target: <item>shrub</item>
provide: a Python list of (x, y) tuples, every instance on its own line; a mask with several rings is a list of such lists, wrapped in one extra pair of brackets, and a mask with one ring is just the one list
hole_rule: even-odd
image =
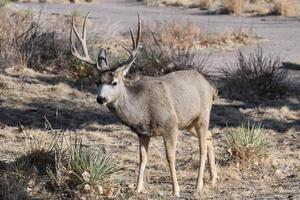
[(201, 32), (199, 27), (190, 22), (189, 23), (167, 22), (156, 22), (154, 26), (147, 26), (143, 27), (142, 39), (143, 43), (141, 49), (140, 47), (138, 58), (136, 62), (137, 65), (142, 74), (146, 75), (150, 75), (154, 76), (161, 75), (174, 71), (186, 69), (195, 69), (202, 73), (206, 73), (206, 66), (205, 66), (208, 56), (203, 56), (196, 64), (195, 59), (197, 55), (197, 50), (198, 40), (202, 37)]
[(226, 147), (231, 156), (232, 159), (239, 161), (245, 161), (249, 162), (258, 159), (263, 159), (269, 154), (270, 150), (270, 145), (264, 137), (265, 132), (264, 131), (260, 124), (251, 124), (249, 121), (248, 124), (243, 124), (237, 128), (230, 128), (226, 138)]
[(222, 3), (221, 13), (225, 13), (238, 15), (242, 14), (244, 5), (244, 2), (245, 4), (244, 0), (223, 0)]
[(200, 9), (210, 9), (212, 6), (214, 2), (214, 0), (200, 0), (199, 5)]
[(92, 151), (84, 148), (81, 144), (77, 144), (77, 145), (70, 149), (70, 157), (68, 161), (68, 170), (71, 174), (77, 184), (81, 186), (87, 184), (90, 186), (96, 186), (104, 183), (108, 180), (111, 175), (119, 170), (115, 162), (112, 158), (111, 155), (107, 156), (101, 154), (101, 153)]
[(26, 133), (25, 135), (25, 146), (22, 150), (22, 155), (16, 158), (15, 165), (16, 163), (16, 169), (21, 171), (28, 172), (33, 170), (31, 169), (35, 169), (39, 175), (44, 175), (47, 173), (47, 169), (55, 170), (55, 143), (53, 142), (45, 142), (44, 140), (36, 138), (30, 138)]
[(274, 2), (274, 5), (270, 13), (270, 14), (274, 15), (291, 16), (293, 15), (294, 9), (293, 11), (294, 7), (294, 3), (293, 0), (278, 0)]
[(1, 168), (0, 171), (0, 199), (15, 200), (24, 199), (28, 199), (28, 197), (25, 190), (27, 183), (27, 182), (22, 175), (21, 177), (20, 175), (15, 173), (3, 172)]
[(220, 71), (223, 75), (223, 79), (226, 85), (221, 90), (230, 98), (247, 101), (248, 102), (255, 102), (259, 100), (272, 99), (281, 97), (285, 97), (289, 92), (289, 84), (287, 80), (287, 71), (280, 68), (281, 64), (281, 58), (278, 56), (270, 55), (268, 56), (264, 55), (262, 47), (257, 47), (254, 53), (252, 53), (247, 57), (240, 51), (238, 52), (237, 59), (234, 63), (225, 65)]
[[(70, 135), (67, 137), (64, 132), (57, 131), (52, 129), (51, 125), (46, 118), (46, 126), (49, 130), (48, 132), (51, 136), (51, 140), (40, 139), (32, 136), (30, 138), (25, 130), (25, 147), (22, 154), (16, 158), (11, 167), (11, 169), (4, 169), (7, 170), (14, 171), (11, 173), (19, 176), (17, 177), (8, 176), (15, 179), (16, 178), (21, 177), (23, 181), (27, 180), (27, 182), (22, 183), (26, 189), (30, 181), (33, 188), (35, 184), (39, 184), (39, 190), (52, 189), (56, 191), (70, 193), (70, 191), (88, 185), (89, 187), (104, 186), (111, 179), (109, 179), (112, 174), (119, 170), (117, 165), (111, 155), (107, 156), (100, 153), (96, 153), (91, 150), (84, 148), (82, 142), (75, 136)], [(8, 187), (5, 185), (1, 186), (1, 181), (0, 183), (0, 187)], [(1, 189), (0, 191), (0, 198), (1, 196)], [(46, 186), (48, 188), (42, 188)]]

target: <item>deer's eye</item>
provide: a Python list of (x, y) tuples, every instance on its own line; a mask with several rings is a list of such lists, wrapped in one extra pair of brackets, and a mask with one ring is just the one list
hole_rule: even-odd
[(112, 82), (111, 84), (112, 86), (116, 86), (117, 84), (117, 82)]

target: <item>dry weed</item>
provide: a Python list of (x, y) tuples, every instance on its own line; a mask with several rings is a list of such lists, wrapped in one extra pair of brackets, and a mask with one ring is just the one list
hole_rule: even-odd
[(293, 0), (276, 0), (274, 3), (274, 5), (270, 13), (270, 14), (275, 15), (289, 16), (293, 16), (294, 12), (294, 7), (295, 5)]
[(200, 9), (210, 9), (213, 5), (215, 1), (216, 0), (200, 0), (199, 5)]
[(208, 57), (208, 54), (201, 55), (201, 50), (208, 48), (223, 48), (228, 45), (247, 44), (251, 42), (250, 35), (243, 31), (240, 31), (216, 34), (208, 33), (192, 22), (187, 22), (183, 23), (179, 21), (174, 22), (164, 21), (157, 21), (153, 24), (148, 24), (143, 27), (143, 31), (142, 38), (143, 44), (140, 50), (140, 55), (138, 56), (137, 65), (141, 70), (143, 74), (154, 75), (161, 75), (173, 71), (185, 69), (195, 69), (206, 75), (208, 71), (206, 64)]
[(244, 6), (244, 2), (245, 4), (244, 0), (223, 0), (222, 3), (221, 13), (225, 13), (237, 15), (241, 15), (243, 12)]
[(205, 8), (209, 8), (206, 6), (210, 6), (212, 5), (212, 1), (215, 1), (213, 0), (179, 0), (144, 0), (145, 3), (149, 5), (157, 5), (159, 6), (165, 4), (163, 5), (177, 6), (190, 7), (188, 8), (200, 7), (200, 9), (203, 5)]
[(254, 103), (259, 100), (264, 99), (272, 99), (281, 97), (285, 97), (289, 91), (289, 83), (287, 80), (287, 72), (281, 68), (281, 58), (277, 55), (278, 56), (270, 55), (268, 56), (264, 55), (262, 47), (257, 47), (254, 53), (251, 53), (247, 58), (240, 50), (238, 53), (236, 62), (232, 64), (227, 64), (221, 71), (223, 74), (223, 79), (227, 85), (223, 89), (228, 97), (246, 101)]
[(143, 44), (138, 57), (137, 64), (140, 68), (142, 74), (151, 75), (160, 75), (168, 73), (174, 71), (185, 69), (196, 69), (202, 73), (206, 73), (206, 67), (207, 56), (205, 56), (197, 63), (195, 63), (195, 59), (197, 48), (198, 39), (202, 38), (202, 32), (199, 27), (190, 22), (186, 23), (170, 22), (156, 22), (154, 26), (149, 25), (144, 27), (142, 37)]

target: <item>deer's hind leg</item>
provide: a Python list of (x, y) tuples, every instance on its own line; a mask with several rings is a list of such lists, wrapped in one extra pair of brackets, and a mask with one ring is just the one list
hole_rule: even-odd
[[(209, 169), (211, 178), (211, 184), (213, 187), (216, 183), (217, 179), (217, 171), (215, 163), (215, 159), (213, 143), (213, 139), (211, 131), (208, 130), (207, 137), (207, 153), (209, 165)], [(185, 129), (188, 131), (196, 136), (197, 136), (197, 133), (195, 129), (196, 129), (194, 124), (193, 124)]]
[(199, 161), (199, 168), (197, 182), (195, 195), (197, 196), (202, 192), (203, 186), (203, 182), (205, 165), (207, 158), (207, 154), (208, 150), (207, 145), (208, 124), (208, 122), (199, 119), (193, 124), (195, 124), (195, 128), (197, 135), (199, 143), (199, 154), (200, 152)]
[(208, 130), (207, 139), (208, 158), (209, 165), (209, 169), (211, 178), (211, 183), (213, 187), (216, 183), (217, 179), (217, 171), (215, 161), (214, 149), (213, 144), (213, 139), (211, 131)]

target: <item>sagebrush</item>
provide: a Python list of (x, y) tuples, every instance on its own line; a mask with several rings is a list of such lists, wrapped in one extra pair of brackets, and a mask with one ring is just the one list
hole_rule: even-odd
[(220, 70), (223, 76), (223, 80), (225, 83), (224, 87), (221, 89), (227, 97), (231, 98), (245, 101), (250, 102), (255, 102), (260, 100), (280, 98), (285, 97), (289, 94), (290, 88), (290, 84), (287, 78), (287, 71), (281, 68), (280, 68), (282, 64), (280, 55), (265, 55), (262, 47), (257, 47), (254, 53), (250, 53), (249, 55), (245, 55), (242, 51), (238, 51), (236, 59), (233, 63), (228, 63), (224, 66)]

